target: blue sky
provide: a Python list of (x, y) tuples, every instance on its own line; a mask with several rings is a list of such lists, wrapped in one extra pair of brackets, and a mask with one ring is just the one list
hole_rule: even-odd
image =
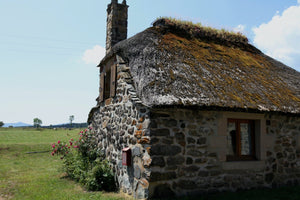
[[(31, 0), (22, 1), (18, 0), (0, 0), (0, 70), (0, 87), (1, 91), (0, 102), (0, 121), (7, 123), (20, 121), (32, 124), (33, 118), (38, 117), (43, 121), (43, 125), (67, 123), (70, 115), (76, 116), (74, 122), (85, 122), (89, 111), (96, 104), (95, 100), (98, 94), (99, 78), (99, 72), (96, 66), (104, 54), (106, 27), (106, 8), (110, 0), (90, 0), (86, 1), (78, 0), (53, 0), (49, 1)], [(129, 37), (149, 27), (156, 18), (162, 16), (169, 16), (195, 22), (200, 22), (204, 25), (242, 32), (248, 37), (251, 43), (269, 55), (300, 71), (300, 0), (185, 0), (126, 0), (129, 5), (128, 33)]]

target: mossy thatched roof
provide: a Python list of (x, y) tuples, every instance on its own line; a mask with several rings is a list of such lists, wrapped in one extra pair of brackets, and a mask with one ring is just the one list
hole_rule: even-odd
[(265, 55), (253, 46), (249, 44), (247, 38), (238, 34), (199, 28), (191, 25), (184, 25), (164, 19), (159, 19), (152, 27), (134, 36), (115, 45), (102, 61), (100, 67), (110, 57), (117, 54), (128, 62), (138, 96), (146, 106), (168, 106), (172, 105), (216, 107), (250, 109), (265, 111), (274, 111), (300, 114), (300, 73), (285, 65)]

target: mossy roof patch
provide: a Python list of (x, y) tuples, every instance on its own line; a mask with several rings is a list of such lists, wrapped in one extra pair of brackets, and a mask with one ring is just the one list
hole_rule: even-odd
[(153, 26), (161, 26), (167, 28), (165, 29), (183, 37), (190, 38), (195, 38), (203, 40), (212, 41), (212, 40), (217, 43), (221, 43), (225, 45), (228, 45), (243, 46), (248, 44), (248, 38), (241, 33), (239, 32), (228, 31), (224, 29), (216, 29), (211, 27), (203, 26), (200, 23), (196, 24), (192, 24), (194, 23), (188, 21), (184, 21), (172, 18), (158, 18), (157, 20), (153, 22)]
[(177, 29), (168, 25), (158, 25), (154, 23), (154, 26), (130, 38), (115, 45), (112, 50), (102, 61), (99, 65), (103, 65), (111, 56), (118, 54), (128, 62), (135, 87), (138, 95), (145, 105), (152, 106), (169, 105), (204, 106), (250, 109), (265, 111), (275, 111), (291, 113), (300, 113), (300, 73), (267, 56), (244, 40), (236, 41), (238, 40), (219, 39), (216, 37), (191, 36), (185, 30)]

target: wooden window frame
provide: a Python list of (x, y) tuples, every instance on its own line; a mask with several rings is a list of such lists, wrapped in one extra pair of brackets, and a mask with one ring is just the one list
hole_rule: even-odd
[[(233, 119), (231, 118), (227, 120), (227, 127), (229, 123), (235, 123), (236, 135), (236, 150), (235, 154), (237, 155), (227, 155), (226, 157), (227, 161), (243, 161), (258, 160), (256, 159), (256, 155), (255, 146), (256, 148), (255, 141), (255, 120), (245, 119)], [(250, 125), (251, 127), (251, 151), (252, 149), (251, 155), (241, 155), (241, 135), (240, 124), (242, 123), (246, 123)]]
[[(116, 71), (117, 65), (115, 64), (111, 64), (113, 65), (108, 65), (102, 68), (102, 70), (100, 73), (100, 77), (99, 100), (101, 102), (105, 101), (107, 99), (112, 98), (115, 96), (116, 92)], [(109, 91), (107, 91), (107, 87), (109, 87)], [(109, 78), (106, 76), (110, 76)], [(108, 80), (109, 82), (109, 83), (107, 82)]]

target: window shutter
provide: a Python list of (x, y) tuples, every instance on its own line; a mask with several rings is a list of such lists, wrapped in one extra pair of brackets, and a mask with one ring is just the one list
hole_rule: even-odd
[(112, 65), (111, 68), (111, 80), (110, 93), (110, 97), (114, 97), (116, 93), (116, 65)]
[(100, 75), (100, 83), (99, 94), (100, 92), (99, 97), (99, 102), (102, 102), (104, 99), (104, 83), (105, 75), (104, 70)]

